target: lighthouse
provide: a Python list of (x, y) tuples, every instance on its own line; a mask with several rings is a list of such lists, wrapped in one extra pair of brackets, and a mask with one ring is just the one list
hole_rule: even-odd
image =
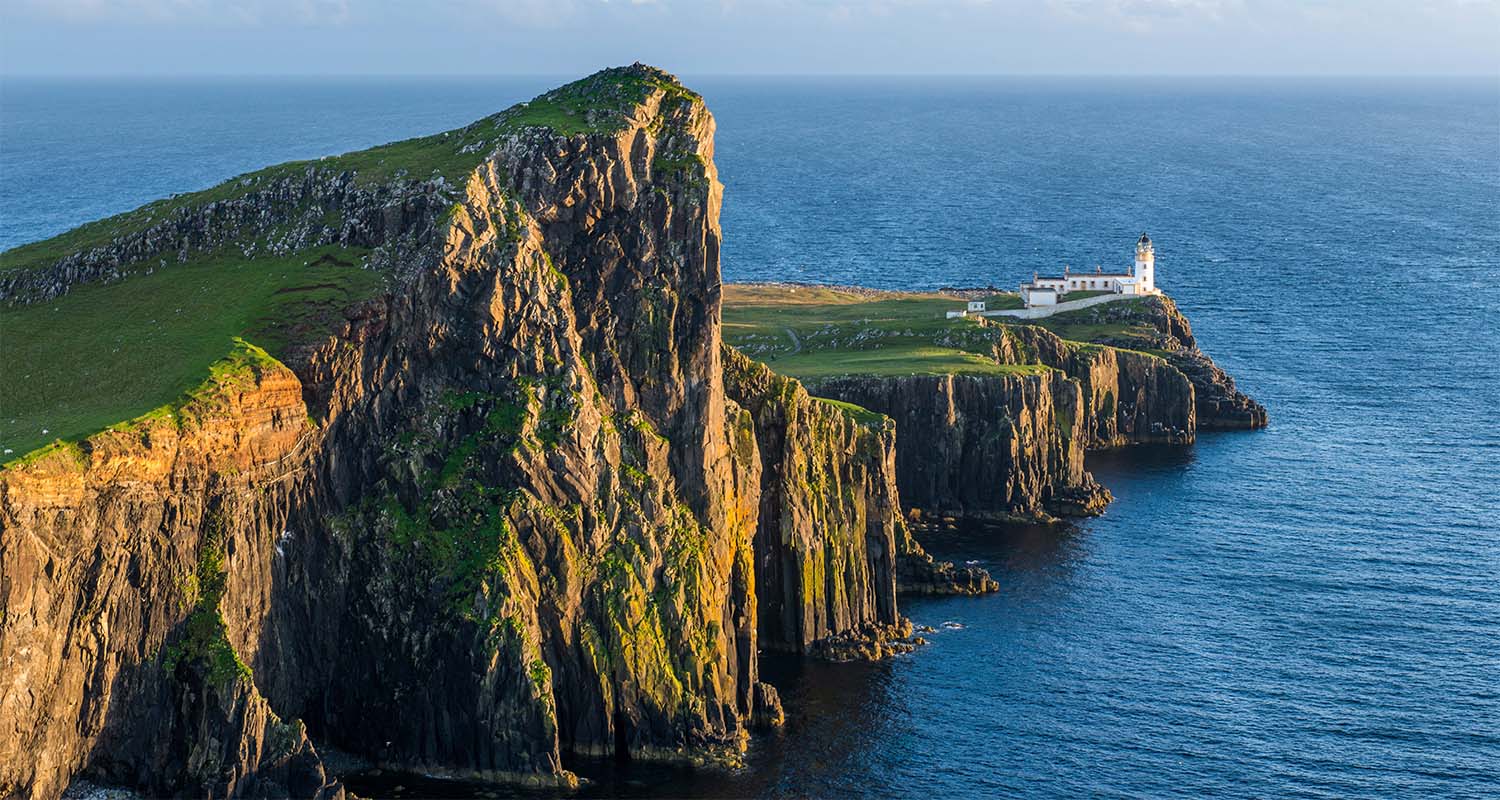
[[(1042, 277), (1034, 273), (1031, 282), (1020, 285), (1020, 294), (1026, 308), (1057, 305), (1070, 302), (1074, 299), (1080, 301), (1089, 300), (1091, 304), (1108, 301), (1092, 297), (1107, 293), (1119, 296), (1155, 295), (1159, 293), (1155, 286), (1154, 263), (1154, 246), (1149, 236), (1143, 232), (1137, 241), (1133, 267), (1128, 272), (1104, 273), (1101, 266), (1092, 273), (1086, 272), (1074, 273), (1066, 265), (1061, 276)], [(1084, 296), (1074, 298), (1067, 297), (1072, 292), (1088, 293)]]
[(1149, 236), (1143, 232), (1137, 242), (1133, 274), (1135, 276), (1138, 287), (1137, 291), (1141, 294), (1151, 294), (1155, 292), (1154, 279), (1154, 250), (1152, 242)]

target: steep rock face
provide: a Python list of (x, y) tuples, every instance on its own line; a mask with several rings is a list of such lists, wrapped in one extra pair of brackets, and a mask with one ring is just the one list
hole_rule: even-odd
[(904, 634), (894, 595), (898, 592), (929, 594), (982, 594), (999, 588), (986, 571), (934, 560), (908, 532), (897, 487), (895, 425), (889, 418), (860, 409), (844, 407), (810, 396), (797, 380), (781, 376), (726, 345), (724, 352), (726, 393), (752, 414), (763, 467), (756, 548), (762, 647), (802, 652), (828, 650), (826, 638), (853, 630), (878, 638)]
[(1080, 382), (1083, 394), (1085, 419), (1085, 447), (1091, 449), (1149, 442), (1192, 443), (1196, 426), (1194, 388), (1186, 376), (1162, 358), (1138, 351), (1066, 341), (1040, 326), (1002, 326), (994, 348), (995, 359), (1004, 364), (1041, 364), (1060, 370)]
[(333, 337), (290, 350), (285, 367), (247, 347), (187, 404), (6, 468), (0, 475), (0, 588), (8, 614), (0, 623), (0, 659), (7, 680), (0, 718), (0, 787), (40, 797), (54, 797), (80, 771), (163, 794), (336, 796), (302, 730), (396, 768), (545, 784), (570, 784), (569, 753), (675, 758), (743, 744), (747, 725), (780, 723), (776, 691), (758, 680), (758, 582), (791, 601), (779, 645), (897, 625), (892, 561), (902, 529), (890, 473), (890, 431), (871, 436), (831, 410), (808, 430), (867, 448), (859, 459), (825, 443), (813, 454), (789, 453), (800, 467), (860, 489), (868, 508), (828, 508), (828, 494), (785, 494), (781, 507), (812, 542), (811, 520), (845, 520), (850, 544), (825, 550), (821, 588), (805, 581), (792, 591), (757, 577), (756, 545), (764, 463), (752, 414), (725, 397), (718, 325), (718, 185), (712, 166), (712, 119), (700, 101), (662, 73), (637, 66), (596, 76), (577, 90), (588, 95), (639, 86), (643, 94), (587, 130), (567, 135), (540, 128), (507, 129), (463, 185), (393, 208), (384, 238), (398, 290), (353, 310)]
[(1193, 441), (1196, 427), (1194, 387), (1185, 375), (1158, 357), (1112, 347), (1074, 347), (1061, 368), (1071, 376), (1078, 378), (1084, 391), (1087, 447), (1096, 448), (1151, 442), (1186, 444)]
[[(901, 495), (908, 505), (934, 515), (996, 520), (1100, 513), (1110, 496), (1083, 468), (1083, 453), (1090, 449), (1148, 442), (1190, 443), (1195, 432), (1195, 389), (1186, 376), (1162, 358), (1140, 352), (1065, 341), (1041, 327), (986, 325), (970, 335), (987, 345), (996, 363), (1050, 367), (1050, 373), (1007, 376), (890, 377), (858, 376), (820, 380), (809, 385), (814, 394), (857, 404), (891, 416), (897, 421), (897, 472)], [(985, 584), (926, 567), (919, 558), (908, 562), (903, 583), (917, 591)]]
[(1266, 408), (1238, 390), (1233, 379), (1221, 369), (1198, 347), (1189, 323), (1169, 297), (1155, 296), (1128, 303), (1109, 303), (1086, 309), (1081, 321), (1105, 324), (1135, 323), (1148, 328), (1144, 340), (1137, 335), (1115, 339), (1107, 337), (1096, 340), (1101, 344), (1130, 348), (1146, 348), (1162, 351), (1167, 361), (1188, 378), (1195, 390), (1195, 421), (1200, 430), (1253, 429), (1265, 427), (1268, 421)]
[(751, 414), (763, 465), (755, 551), (762, 648), (806, 653), (819, 640), (860, 626), (897, 624), (895, 564), (903, 519), (890, 465), (896, 429), (887, 418), (860, 419), (846, 410), (809, 396), (796, 381), (776, 374), (726, 346), (724, 353), (726, 391)]
[(1082, 466), (1087, 433), (1083, 395), (1077, 381), (1051, 370), (1045, 374), (985, 376), (844, 377), (819, 381), (808, 387), (815, 394), (859, 405), (894, 418), (897, 432), (896, 472), (902, 498), (909, 506), (937, 515), (999, 520), (1036, 517), (1041, 511), (1071, 515), (1097, 513), (1108, 500), (1108, 494)]
[[(266, 667), (268, 696), (337, 742), (386, 763), (500, 779), (566, 783), (565, 753), (671, 756), (686, 748), (737, 747), (766, 690), (757, 691), (754, 587), (750, 554), (760, 466), (746, 416), (722, 397), (716, 310), (701, 306), (718, 287), (718, 185), (710, 169), (712, 121), (702, 103), (669, 87), (651, 89), (614, 129), (568, 136), (534, 128), (504, 137), (453, 207), (439, 263), (345, 337), (356, 351), (310, 358), (306, 371), (327, 401), (328, 441), (312, 497), (289, 527), (287, 567), (254, 664)], [(700, 153), (685, 169), (665, 174), (658, 167), (665, 153)], [(338, 639), (307, 643), (307, 627), (340, 632)]]
[[(240, 671), (228, 641), (245, 642), (251, 631), (225, 626), (219, 603), (231, 608), (263, 602), (253, 576), (269, 558), (319, 432), (309, 426), (295, 375), (250, 348), (220, 366), (208, 385), (170, 414), (154, 414), (76, 445), (52, 448), (27, 464), (0, 471), (0, 675), (0, 794), (55, 797), (86, 763), (95, 773), (158, 793), (336, 796), (299, 724), (281, 721)], [(209, 606), (207, 583), (221, 582)]]

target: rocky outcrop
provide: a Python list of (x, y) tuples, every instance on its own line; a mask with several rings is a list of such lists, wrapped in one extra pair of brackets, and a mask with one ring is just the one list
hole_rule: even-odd
[(990, 324), (983, 328), (994, 342), (992, 352), (998, 363), (1019, 365), (1038, 364), (1057, 369), (1079, 382), (1083, 393), (1085, 448), (1094, 449), (1153, 442), (1180, 444), (1192, 443), (1196, 426), (1194, 388), (1188, 379), (1162, 357), (1139, 351), (1064, 340), (1044, 328), (1035, 325), (1001, 326)]
[(1087, 447), (1091, 449), (1146, 443), (1187, 444), (1193, 442), (1196, 425), (1194, 387), (1186, 377), (1162, 358), (1139, 352), (1099, 346), (1073, 346), (1060, 366), (1067, 374), (1078, 379), (1084, 392)]
[[(319, 763), (308, 734), (390, 768), (560, 787), (575, 783), (566, 765), (575, 754), (694, 760), (739, 751), (750, 727), (781, 724), (780, 697), (758, 678), (757, 654), (763, 646), (832, 658), (879, 657), (914, 645), (896, 606), (897, 574), (914, 553), (895, 491), (892, 423), (836, 407), (720, 348), (718, 185), (712, 158), (713, 120), (700, 100), (663, 73), (640, 66), (598, 74), (549, 99), (600, 104), (577, 132), (510, 124), (465, 182), (387, 201), (377, 242), (394, 290), (349, 311), (335, 335), (290, 346), (281, 363), (244, 343), (186, 400), (73, 445), (56, 446), (0, 470), (0, 789), (53, 798), (78, 774), (156, 794), (337, 797), (341, 790)], [(161, 251), (231, 241), (236, 219), (258, 231), (259, 211), (235, 205), (175, 212), (167, 227), (73, 261), (36, 290), (38, 299)], [(253, 200), (254, 189), (237, 202), (301, 208), (298, 197)]]
[(838, 660), (881, 656), (900, 648), (911, 633), (896, 610), (895, 593), (982, 594), (999, 589), (986, 570), (934, 560), (909, 533), (897, 488), (894, 421), (866, 409), (811, 397), (798, 381), (777, 374), (726, 345), (724, 357), (727, 393), (753, 415), (763, 468), (756, 551), (762, 647), (820, 654)]
[(760, 504), (756, 533), (756, 574), (762, 648), (804, 653), (829, 636), (867, 624), (890, 625), (898, 623), (894, 562), (902, 509), (886, 461), (893, 452), (895, 428), (887, 418), (857, 414), (809, 396), (795, 380), (781, 376), (726, 346), (723, 351), (726, 392), (751, 415), (761, 460)]
[(950, 562), (936, 560), (924, 551), (918, 542), (908, 534), (897, 562), (897, 583), (899, 592), (924, 595), (977, 595), (998, 591), (999, 587), (986, 570), (975, 566), (959, 567)]
[(892, 378), (856, 376), (822, 380), (810, 385), (812, 393), (865, 407), (893, 418), (897, 429), (896, 474), (903, 503), (931, 514), (985, 520), (1031, 519), (1049, 514), (1073, 515), (1098, 513), (1110, 497), (1083, 467), (1084, 448), (1088, 438), (1083, 395), (1078, 382), (1056, 370), (1032, 374), (920, 376)]
[(751, 413), (762, 466), (755, 553), (762, 648), (800, 653), (848, 650), (822, 644), (829, 637), (868, 626), (878, 640), (881, 628), (902, 624), (896, 605), (897, 542), (905, 533), (891, 468), (895, 429), (889, 418), (847, 409), (812, 397), (794, 380), (782, 376), (726, 346), (723, 354), (727, 394)]
[(1237, 389), (1234, 380), (1199, 349), (1188, 322), (1169, 297), (1153, 296), (1134, 301), (1104, 304), (1069, 314), (1080, 323), (1100, 325), (1106, 329), (1130, 325), (1130, 335), (1103, 336), (1094, 340), (1100, 344), (1158, 351), (1167, 362), (1186, 376), (1193, 386), (1195, 395), (1195, 422), (1199, 430), (1253, 429), (1265, 427), (1268, 422), (1266, 408)]
[[(712, 120), (702, 103), (670, 87), (651, 87), (616, 127), (571, 137), (536, 128), (509, 136), (472, 177), (450, 219), (438, 267), (424, 272), (372, 323), (343, 337), (359, 351), (310, 362), (308, 376), (327, 393), (328, 444), (314, 484), (320, 493), (291, 526), (287, 572), (256, 663), (267, 665), (269, 696), (342, 746), (389, 764), (496, 779), (567, 783), (563, 759), (569, 753), (669, 757), (742, 744), (757, 693), (755, 602), (751, 552), (759, 466), (747, 417), (723, 397), (714, 298), (718, 283), (718, 186), (711, 167)], [(665, 152), (697, 154), (696, 170), (661, 175), (655, 168)], [(340, 632), (339, 646), (305, 651), (308, 625)], [(326, 619), (330, 590), (343, 616)], [(328, 666), (309, 675), (307, 661)]]

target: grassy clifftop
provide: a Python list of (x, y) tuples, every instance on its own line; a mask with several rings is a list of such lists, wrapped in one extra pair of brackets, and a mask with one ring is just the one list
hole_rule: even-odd
[[(810, 380), (849, 375), (897, 376), (947, 374), (981, 375), (1038, 374), (1050, 369), (1040, 364), (999, 363), (993, 351), (999, 326), (1028, 325), (1047, 329), (1065, 341), (1083, 345), (1133, 349), (1161, 357), (1162, 336), (1148, 311), (1149, 299), (1132, 299), (1035, 320), (1002, 317), (946, 319), (946, 312), (964, 308), (969, 297), (948, 294), (879, 291), (856, 288), (774, 284), (745, 284), (724, 286), (724, 341), (785, 375)], [(1020, 306), (1019, 298), (1011, 293), (985, 297), (990, 310)]]
[[(212, 363), (230, 353), (238, 336), (278, 356), (288, 344), (326, 333), (344, 308), (379, 294), (387, 286), (387, 275), (372, 267), (369, 248), (321, 245), (281, 253), (267, 247), (268, 231), (248, 227), (242, 241), (233, 237), (198, 250), (151, 252), (148, 246), (124, 251), (150, 254), (116, 266), (123, 279), (105, 283), (76, 282), (63, 295), (40, 303), (0, 305), (0, 464), (54, 440), (72, 440), (166, 404), (205, 379)], [(458, 186), (507, 138), (546, 131), (567, 136), (620, 130), (641, 103), (659, 92), (662, 104), (700, 101), (667, 73), (640, 64), (601, 71), (458, 129), (316, 160), (284, 163), (236, 177), (209, 189), (174, 196), (0, 254), (0, 278), (25, 273), (45, 274), (65, 258), (131, 241), (151, 241), (159, 227), (227, 201), (242, 201), (311, 176), (341, 176), (358, 189), (404, 188)], [(345, 222), (345, 209), (304, 204), (283, 227), (315, 225), (335, 231)], [(390, 192), (371, 195), (377, 204)]]
[(305, 333), (327, 330), (328, 321), (343, 308), (380, 290), (383, 274), (360, 268), (361, 252), (331, 247), (280, 258), (205, 258), (113, 284), (82, 286), (51, 302), (0, 310), (4, 381), (0, 381), (0, 464), (55, 439), (73, 439), (147, 412), (194, 388), (209, 374), (210, 365), (230, 352), (240, 335), (276, 354)]
[(993, 337), (977, 319), (946, 319), (946, 311), (964, 308), (965, 298), (937, 293), (878, 292), (849, 288), (781, 285), (726, 285), (724, 292), (724, 340), (779, 373), (801, 379), (863, 374), (888, 376), (959, 374), (991, 375), (1038, 374), (1049, 370), (1044, 365), (999, 363), (992, 357)]

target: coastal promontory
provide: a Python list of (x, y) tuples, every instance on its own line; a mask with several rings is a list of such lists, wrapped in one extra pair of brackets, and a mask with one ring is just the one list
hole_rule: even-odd
[(995, 521), (1099, 513), (1110, 497), (1083, 466), (1087, 450), (1143, 442), (1189, 443), (1199, 428), (1263, 426), (1265, 414), (1201, 353), (1170, 299), (1146, 298), (1042, 325), (943, 319), (950, 296), (722, 284), (715, 123), (702, 98), (665, 72), (639, 64), (600, 72), (456, 130), (319, 160), (273, 166), (0, 254), (0, 331), (6, 343), (0, 446), (0, 794), (54, 799), (79, 777), (159, 796), (341, 797), (345, 788), (319, 749), (338, 748), (382, 769), (545, 787), (577, 786), (576, 760), (591, 757), (735, 764), (753, 732), (784, 724), (782, 700), (759, 671), (763, 651), (838, 661), (887, 658), (921, 645), (901, 610), (901, 592), (978, 594), (998, 588), (985, 571), (932, 559), (909, 521), (930, 516)]

